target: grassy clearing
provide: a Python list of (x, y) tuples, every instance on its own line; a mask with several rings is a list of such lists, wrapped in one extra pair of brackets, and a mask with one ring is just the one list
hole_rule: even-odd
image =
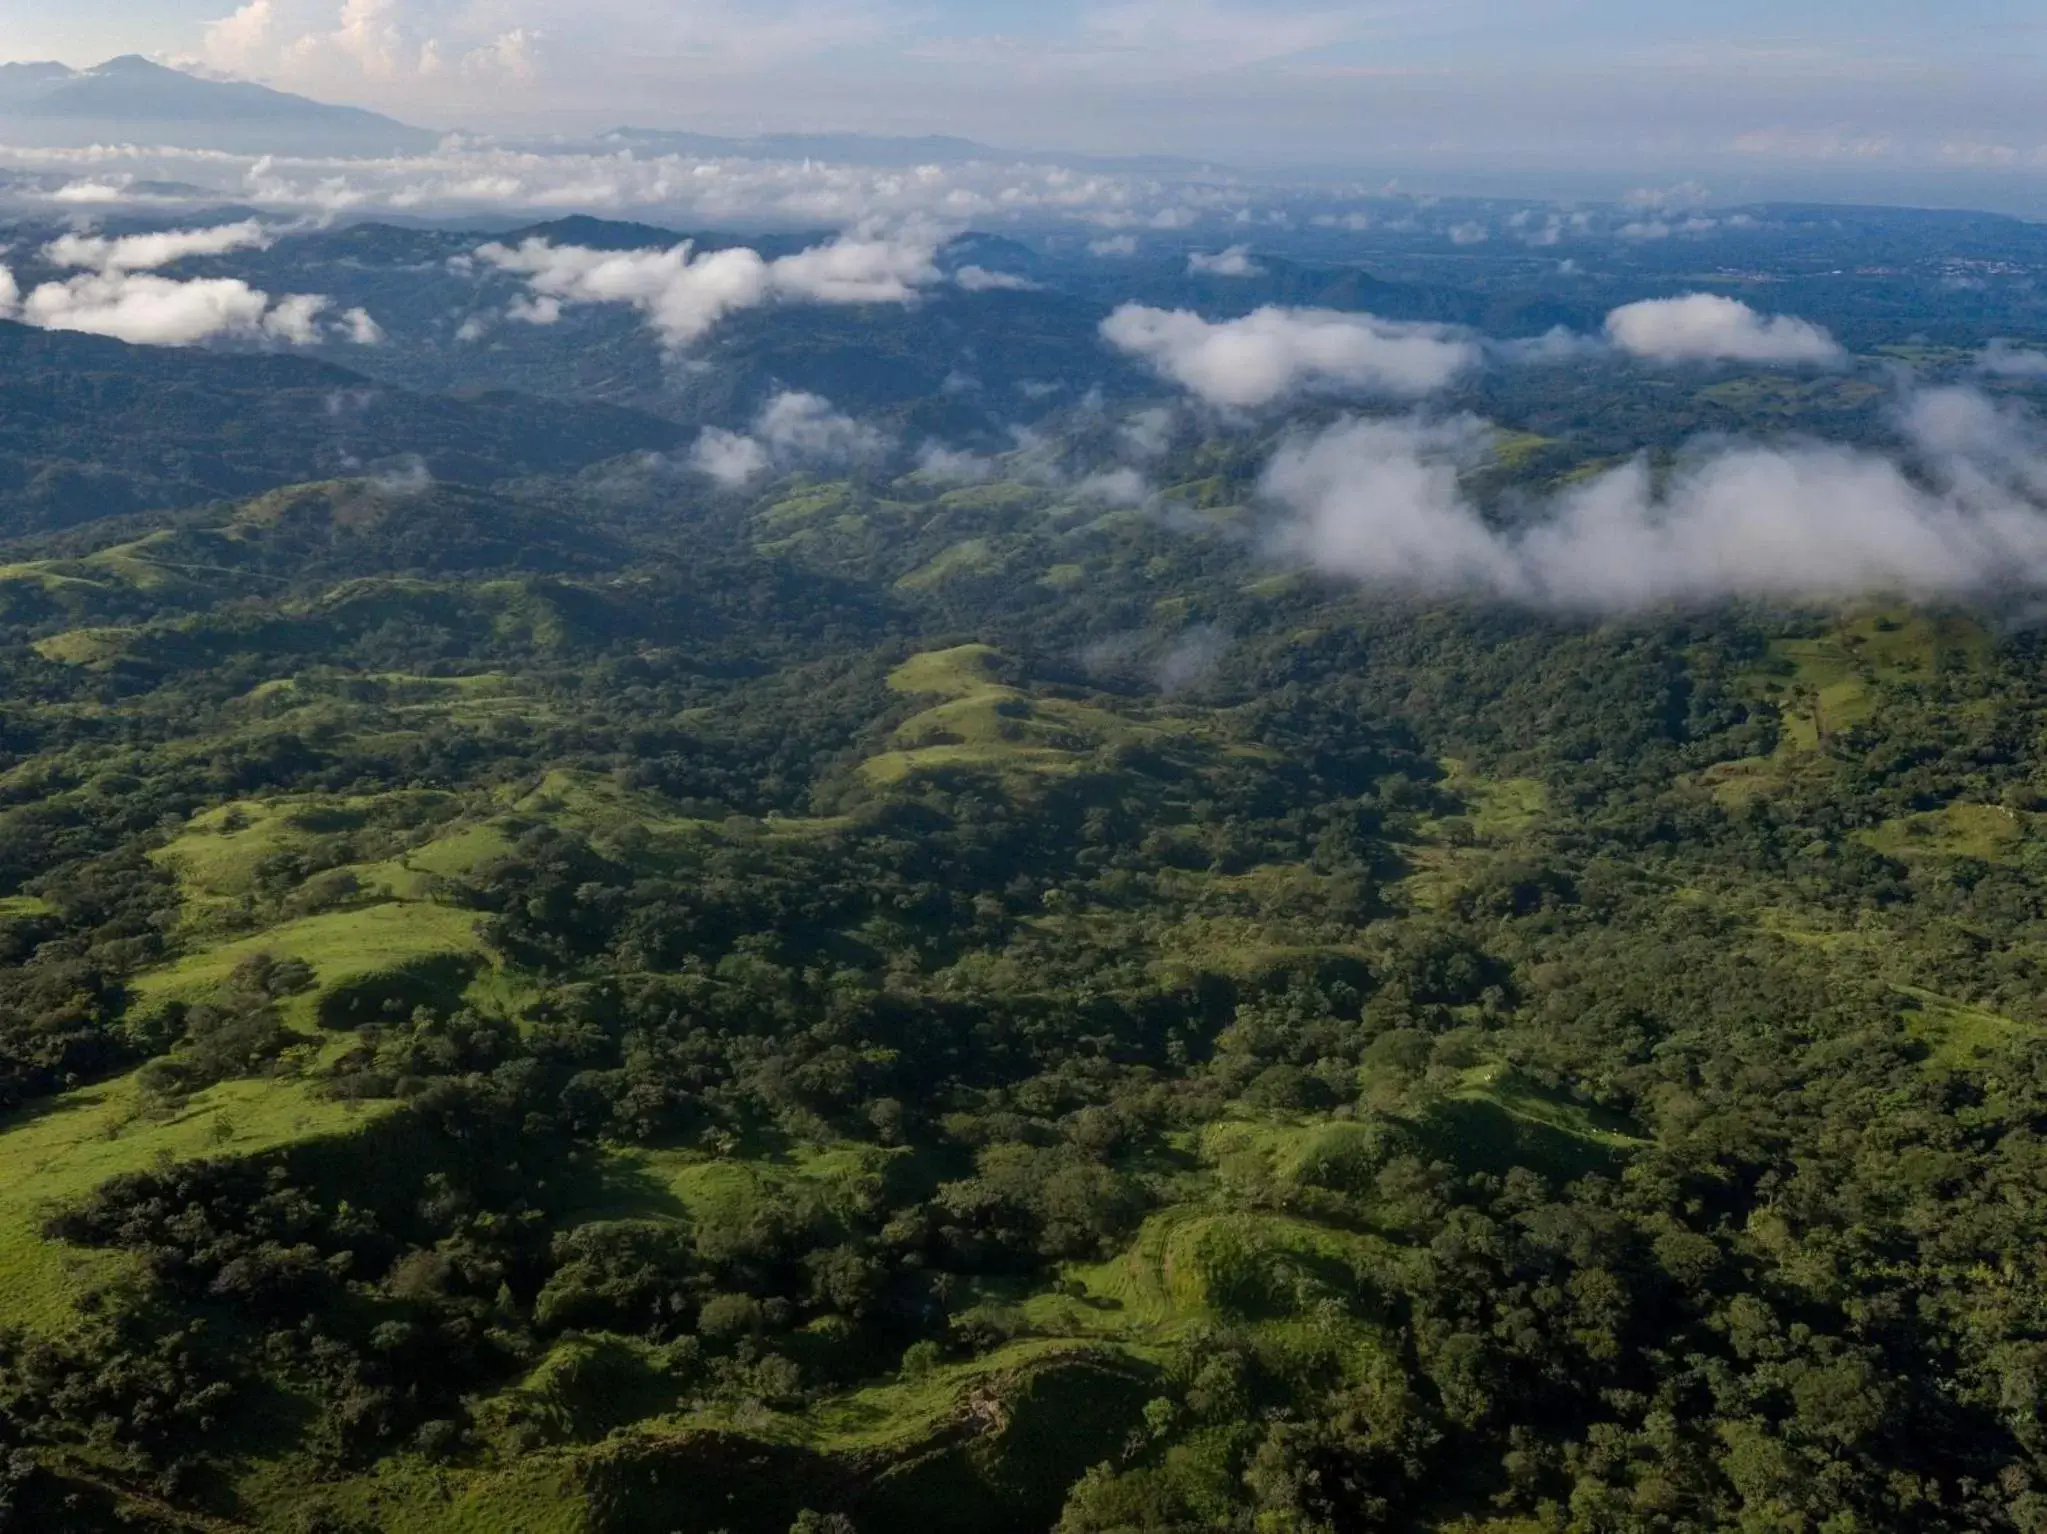
[[(1345, 941), (1304, 942), (1299, 927), (1280, 918), (1198, 913), (1163, 928), (1153, 937), (1150, 970), (1162, 980), (1190, 979), (1205, 974), (1221, 974), (1244, 980), (1262, 980), (1291, 971), (1365, 963), (1365, 951)], [(1053, 930), (1063, 918), (1039, 918), (1032, 923)]]
[(1192, 1326), (1228, 1315), (1269, 1327), (1285, 1327), (1294, 1308), (1319, 1293), (1354, 1298), (1370, 1290), (1369, 1274), (1391, 1259), (1394, 1249), (1378, 1236), (1333, 1228), (1280, 1213), (1182, 1206), (1152, 1215), (1125, 1252), (1103, 1264), (1068, 1267), (1066, 1292), (1038, 1295), (1026, 1302), (1024, 1313), (1039, 1328), (1147, 1347), (1162, 1347), (1185, 1335)]
[(335, 846), (340, 838), (367, 828), (373, 811), (405, 810), (416, 820), (429, 820), (453, 802), (447, 794), (402, 791), (380, 796), (304, 796), (230, 802), (193, 816), (183, 833), (150, 855), (160, 864), (172, 870), (189, 889), (203, 895), (231, 897), (247, 895), (256, 887), (263, 862), (285, 853), (316, 855)]
[(316, 989), (291, 999), (285, 1007), (286, 1020), (309, 1031), (322, 1001), (340, 989), (426, 961), (449, 959), (480, 966), (489, 957), (479, 934), (480, 914), (431, 904), (386, 904), (322, 914), (282, 924), (262, 933), (203, 948), (170, 965), (137, 976), (133, 982), (139, 1005), (147, 1009), (172, 1000), (199, 1001), (218, 988), (242, 961), (259, 954), (298, 958), (313, 966)]
[(1446, 1096), (1446, 1101), (1490, 1104), (1521, 1124), (1563, 1135), (1604, 1151), (1623, 1152), (1644, 1148), (1650, 1143), (1632, 1132), (1623, 1120), (1541, 1087), (1502, 1063), (1487, 1063), (1468, 1070), (1462, 1084)]
[(583, 1457), (573, 1449), (542, 1449), (484, 1469), (450, 1469), (407, 1455), (382, 1460), (373, 1474), (324, 1483), (317, 1468), (292, 1459), (263, 1467), (237, 1485), (241, 1496), (260, 1517), (260, 1527), (287, 1527), (315, 1506), (347, 1520), (345, 1526), (377, 1529), (382, 1534), (590, 1534), (597, 1527), (587, 1493)]
[(1758, 416), (1796, 420), (1813, 413), (1842, 413), (1863, 409), (1886, 394), (1884, 387), (1864, 379), (1844, 378), (1807, 379), (1786, 375), (1757, 374), (1708, 385), (1697, 391), (1700, 399), (1747, 416)]
[(42, 658), (58, 663), (84, 667), (103, 667), (121, 658), (142, 631), (128, 627), (88, 627), (64, 632), (35, 641), (32, 647)]
[(900, 693), (945, 699), (899, 726), (890, 742), (895, 747), (862, 763), (862, 775), (873, 786), (896, 786), (922, 772), (961, 769), (993, 771), (1019, 787), (1033, 777), (1069, 775), (1087, 769), (1094, 752), (1123, 745), (1170, 746), (1199, 738), (1203, 727), (1191, 717), (1154, 709), (1137, 716), (1057, 696), (1037, 696), (998, 680), (1003, 657), (986, 645), (972, 645), (914, 656), (889, 675), (889, 686)]
[(897, 580), (897, 588), (907, 590), (929, 590), (955, 576), (987, 574), (999, 569), (1004, 561), (986, 538), (970, 538), (948, 548), (922, 566)]
[(926, 1440), (956, 1417), (963, 1402), (990, 1377), (1074, 1352), (1072, 1340), (1059, 1338), (1034, 1338), (1015, 1341), (977, 1359), (938, 1367), (922, 1377), (881, 1383), (840, 1396), (787, 1425), (803, 1440), (824, 1452), (845, 1453), (900, 1449)]
[(1547, 786), (1532, 778), (1490, 778), (1478, 773), (1461, 760), (1445, 758), (1441, 763), (1446, 775), (1442, 786), (1464, 803), (1461, 818), (1468, 823), (1471, 834), (1483, 842), (1506, 842), (1535, 828), (1551, 808)]
[(634, 1147), (610, 1151), (591, 1206), (577, 1212), (577, 1220), (644, 1219), (687, 1219), (699, 1223), (742, 1224), (765, 1202), (788, 1195), (817, 1200), (830, 1210), (851, 1210), (865, 1203), (865, 1190), (878, 1184), (905, 1153), (851, 1142), (831, 1147), (805, 1147), (785, 1155), (739, 1159), (686, 1150)]
[(1957, 804), (1935, 811), (1887, 821), (1879, 826), (1855, 833), (1858, 840), (1889, 856), (1907, 859), (1918, 857), (1963, 857), (2002, 863), (2013, 862), (2043, 817), (1994, 805)]
[(1967, 619), (1886, 608), (1844, 617), (1819, 637), (1782, 639), (1771, 643), (1769, 661), (1749, 677), (1750, 688), (1778, 705), (1784, 725), (1779, 755), (1816, 752), (1830, 737), (1870, 718), (1883, 688), (1928, 681), (1947, 668), (1969, 669), (1981, 664), (1992, 641), (1980, 627)]
[(1838, 617), (1822, 635), (1774, 640), (1766, 659), (1741, 680), (1748, 695), (1777, 709), (1781, 725), (1775, 754), (1719, 764), (1700, 773), (1696, 781), (1726, 809), (1736, 811), (1777, 789), (1788, 775), (1800, 773), (1833, 737), (1871, 719), (1889, 688), (1929, 683), (1945, 671), (1975, 669), (1983, 664), (1994, 641), (1980, 626), (1965, 618), (1918, 613), (1902, 607), (1879, 607)]
[(1908, 1004), (1907, 1024), (1914, 1036), (1931, 1046), (1928, 1063), (1944, 1069), (1965, 1069), (1980, 1065), (1983, 1058), (2016, 1043), (2038, 1039), (2041, 1030), (2011, 1018), (1916, 987), (1902, 986), (1897, 988)]
[(140, 1270), (126, 1253), (73, 1248), (42, 1237), (41, 1224), (57, 1207), (85, 1196), (110, 1177), (163, 1164), (222, 1155), (251, 1155), (303, 1140), (348, 1132), (393, 1109), (391, 1104), (340, 1103), (316, 1097), (305, 1082), (291, 1079), (233, 1080), (197, 1094), (168, 1119), (146, 1118), (132, 1077), (68, 1093), (44, 1107), (0, 1120), (0, 1322), (54, 1334), (77, 1320), (76, 1301), (89, 1289), (136, 1280)]
[(672, 807), (655, 795), (626, 787), (601, 774), (569, 769), (553, 769), (526, 791), (507, 790), (508, 808), (519, 816), (536, 818), (595, 837), (614, 836), (633, 827), (635, 835), (688, 837), (703, 832), (711, 823), (677, 815)]
[(1392, 886), (1410, 907), (1421, 910), (1441, 910), (1473, 872), (1540, 826), (1550, 809), (1548, 790), (1542, 782), (1528, 778), (1490, 778), (1458, 759), (1443, 759), (1443, 788), (1459, 800), (1458, 813), (1418, 818), (1414, 826), (1414, 839), (1400, 849), (1408, 872)]
[(911, 657), (889, 675), (888, 684), (892, 690), (910, 695), (929, 694), (952, 698), (970, 697), (1001, 687), (995, 676), (1002, 659), (1000, 652), (985, 644), (970, 644), (943, 651), (927, 652)]

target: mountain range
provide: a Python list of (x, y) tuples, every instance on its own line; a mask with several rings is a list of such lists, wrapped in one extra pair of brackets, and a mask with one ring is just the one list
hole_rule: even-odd
[[(84, 70), (54, 62), (0, 63), (0, 140), (39, 148), (119, 141), (238, 153), (369, 155), (422, 153), (435, 147), (442, 135), (365, 109), (331, 104), (249, 82), (207, 77), (127, 54)], [(1014, 151), (950, 136), (891, 137), (844, 133), (780, 133), (744, 138), (627, 125), (599, 136), (594, 146), (650, 153), (753, 160), (816, 160), (884, 166), (986, 162), (1062, 164), (1086, 170), (1173, 176), (1210, 169), (1197, 161), (1157, 156), (1109, 157)], [(547, 149), (590, 147), (549, 142)]]
[(418, 153), (433, 148), (440, 135), (363, 109), (332, 105), (247, 82), (208, 79), (128, 54), (83, 71), (48, 62), (0, 65), (0, 138), (35, 146), (69, 145), (110, 139), (240, 153)]

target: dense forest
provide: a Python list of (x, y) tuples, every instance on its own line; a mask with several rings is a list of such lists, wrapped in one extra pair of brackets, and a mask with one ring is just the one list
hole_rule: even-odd
[[(676, 412), (501, 394), (418, 395), (307, 359), (154, 352), (0, 326), (14, 375), (0, 401), (0, 1526), (26, 1530), (1156, 1534), (2047, 1531), (2047, 782), (2039, 763), (2047, 641), (2025, 605), (1723, 603), (1594, 617), (1337, 583), (1275, 557), (1252, 504), (1272, 435), (1185, 422), (1158, 447), (1147, 506), (1108, 505), (1031, 438), (970, 483), (898, 463), (766, 476), (742, 492), (678, 470)], [(1702, 377), (1591, 366), (1473, 385), (1519, 437), (1466, 475), (1478, 487), (1565, 484), (1617, 450), (1774, 425), (1877, 437), (1885, 408), (1855, 377)], [(828, 351), (947, 322), (937, 302), (907, 317), (854, 310), (803, 333)], [(1099, 397), (1040, 423), (1080, 459), (1124, 426)]]

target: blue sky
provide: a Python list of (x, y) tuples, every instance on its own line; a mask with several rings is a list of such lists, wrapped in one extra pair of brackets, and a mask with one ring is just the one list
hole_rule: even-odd
[(2047, 116), (2038, 106), (2047, 67), (2047, 6), (2015, 0), (1775, 0), (1389, 0), (1363, 5), (1314, 0), (410, 0), (21, 0), (0, 0), (0, 49), (15, 58), (59, 58), (80, 65), (120, 52), (143, 52), (385, 110), (434, 127), (576, 130), (630, 122), (732, 132), (780, 129), (963, 133), (1028, 147), (1196, 153), (1240, 162), (1620, 171), (1835, 176), (2047, 174)]

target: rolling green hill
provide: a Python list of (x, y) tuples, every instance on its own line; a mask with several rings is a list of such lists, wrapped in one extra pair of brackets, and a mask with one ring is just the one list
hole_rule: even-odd
[(1959, 610), (1726, 611), (1593, 622), (1363, 595), (1273, 570), (1244, 534), (1234, 449), (1205, 443), (1165, 467), (1184, 518), (1113, 512), (1020, 474), (963, 490), (920, 476), (780, 480), (749, 499), (572, 474), (480, 489), (327, 479), (0, 550), (0, 1486), (29, 1527), (521, 1531), (1053, 1530), (2024, 1528), (2033, 1495), (2045, 795), (2031, 748), (2047, 677), (2033, 633)]

